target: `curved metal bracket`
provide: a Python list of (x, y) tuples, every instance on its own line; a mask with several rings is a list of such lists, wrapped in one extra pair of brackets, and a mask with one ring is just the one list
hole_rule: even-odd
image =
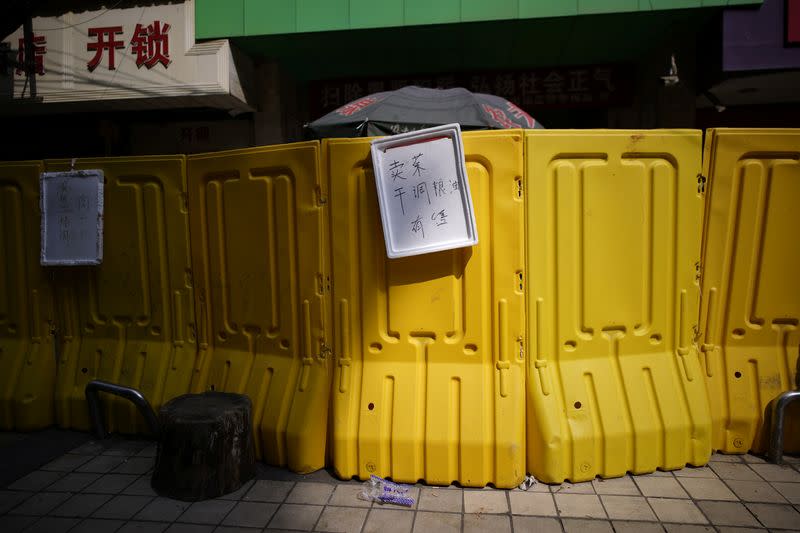
[(100, 380), (92, 380), (85, 386), (85, 395), (88, 405), (90, 418), (96, 437), (103, 440), (107, 435), (103, 422), (102, 412), (99, 397), (99, 392), (110, 393), (128, 400), (134, 404), (143, 416), (154, 436), (158, 438), (160, 434), (160, 425), (153, 409), (142, 393), (135, 389)]
[(770, 423), (769, 446), (767, 458), (771, 463), (780, 464), (783, 462), (783, 444), (785, 415), (785, 411), (788, 405), (797, 400), (800, 400), (800, 348), (796, 362), (795, 383), (797, 390), (784, 392), (772, 400), (769, 405)]
[(768, 458), (771, 463), (780, 464), (783, 462), (783, 445), (785, 414), (786, 409), (789, 404), (800, 399), (800, 389), (793, 391), (786, 391), (774, 399), (770, 404), (770, 416), (771, 420), (770, 427)]

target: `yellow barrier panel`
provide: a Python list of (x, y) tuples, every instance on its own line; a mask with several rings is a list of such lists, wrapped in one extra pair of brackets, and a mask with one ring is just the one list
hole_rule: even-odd
[[(133, 387), (141, 391), (156, 408), (173, 397), (188, 392), (196, 356), (195, 326), (189, 248), (184, 156), (141, 157), (85, 159), (76, 161), (75, 169), (102, 169), (105, 175), (104, 254), (102, 265), (89, 267), (54, 267), (60, 348), (56, 394), (57, 419), (60, 426), (87, 429), (89, 424), (84, 389), (87, 382), (95, 378)], [(130, 402), (111, 397), (106, 414), (108, 429), (124, 432), (145, 432), (146, 425)], [(47, 171), (69, 170), (69, 161), (46, 161)]]
[(526, 198), (529, 351), (527, 388), (528, 468), (540, 480), (551, 482), (590, 480), (596, 476), (611, 477), (705, 463), (710, 455), (710, 419), (707, 397), (693, 340), (699, 297), (696, 277), (703, 194), (698, 188), (702, 133), (698, 131), (547, 131), (526, 133), (526, 170), (529, 183)]
[[(707, 131), (703, 174), (708, 180), (709, 191), (704, 228), (702, 271), (702, 307), (700, 315), (700, 347), (713, 418), (713, 448), (732, 453), (744, 453), (751, 449), (763, 450), (766, 446), (763, 416), (767, 403), (783, 391), (794, 388), (794, 374), (800, 336), (798, 321), (800, 317), (800, 243), (798, 239), (800, 194), (800, 130), (717, 129)], [(785, 451), (800, 451), (800, 433), (792, 430), (800, 421), (800, 405), (792, 405), (787, 413)]]
[(52, 331), (53, 325), (53, 309), (52, 294), (46, 272), (39, 263), (40, 221), (39, 196), (39, 176), (43, 169), (41, 161), (0, 163), (0, 370), (0, 429), (32, 430), (53, 424), (53, 388), (56, 370)]
[(468, 487), (493, 483), (499, 487), (514, 487), (524, 478), (524, 263), (522, 164), (522, 131), (464, 133), (463, 140), (479, 238), (478, 246), (391, 260), (387, 259), (370, 156), (368, 139), (331, 139), (322, 144), (330, 181), (336, 364), (333, 385), (333, 466), (337, 476), (366, 478), (373, 473), (400, 481), (450, 485), (455, 480)]
[(285, 465), (297, 472), (308, 472), (324, 467), (330, 385), (329, 312), (326, 304), (330, 283), (327, 261), (327, 214), (325, 184), (320, 181), (318, 141), (189, 156), (189, 186), (193, 263), (196, 276), (196, 307), (200, 322), (199, 373), (193, 383), (193, 391), (220, 390), (247, 394), (252, 399), (256, 455), (270, 464)]

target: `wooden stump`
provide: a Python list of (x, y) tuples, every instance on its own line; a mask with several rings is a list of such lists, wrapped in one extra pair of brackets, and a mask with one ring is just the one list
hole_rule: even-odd
[(152, 481), (153, 488), (160, 495), (187, 501), (210, 499), (235, 491), (255, 475), (252, 427), (252, 404), (247, 396), (237, 394), (217, 392), (208, 392), (201, 394), (189, 394), (178, 397), (170, 401), (161, 408), (159, 415), (161, 430), (156, 463)]

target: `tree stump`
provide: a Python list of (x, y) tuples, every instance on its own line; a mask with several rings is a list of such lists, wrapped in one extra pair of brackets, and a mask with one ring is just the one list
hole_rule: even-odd
[(185, 501), (195, 501), (213, 498), (235, 491), (254, 476), (255, 470), (252, 428), (252, 404), (247, 396), (237, 394), (217, 392), (208, 392), (201, 394), (188, 394), (175, 398), (164, 405), (159, 414), (161, 428), (156, 464), (151, 484), (158, 494)]

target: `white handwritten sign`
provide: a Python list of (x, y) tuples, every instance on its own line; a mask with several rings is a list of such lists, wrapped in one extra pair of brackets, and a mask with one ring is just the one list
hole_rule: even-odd
[(459, 124), (450, 124), (376, 140), (371, 145), (372, 159), (388, 257), (393, 258), (422, 254), (475, 245), (478, 241), (473, 208), (466, 171)]
[(41, 265), (96, 265), (102, 263), (103, 243), (103, 172), (99, 170), (83, 170), (66, 172), (47, 172), (41, 174), (40, 185), (41, 227)]

